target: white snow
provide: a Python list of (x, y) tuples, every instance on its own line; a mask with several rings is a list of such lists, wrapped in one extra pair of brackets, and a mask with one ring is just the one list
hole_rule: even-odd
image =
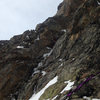
[(59, 59), (59, 61), (62, 61), (64, 59)]
[(58, 96), (57, 94), (52, 100), (55, 100)]
[(53, 78), (45, 87), (36, 94), (32, 94), (34, 95), (28, 100), (39, 100), (39, 99), (48, 87), (49, 87), (57, 82), (58, 78), (58, 76), (57, 76)]
[(91, 99), (90, 97), (84, 96), (83, 98), (87, 100), (100, 100), (100, 99), (96, 99), (96, 98)]
[(25, 47), (21, 46), (17, 46), (18, 50), (20, 47), (21, 49)]
[(50, 52), (43, 55), (44, 59), (45, 58), (51, 55), (51, 54), (53, 50), (50, 51)]
[(29, 36), (27, 34), (26, 38), (29, 39)]
[(97, 2), (99, 6), (100, 4), (100, 2), (98, 1)]
[(62, 29), (61, 31), (66, 33), (67, 32), (66, 29)]
[(75, 82), (71, 82), (71, 80), (63, 82), (67, 84), (67, 86), (59, 93), (63, 93), (65, 91), (69, 90), (73, 87), (74, 83)]
[(45, 76), (46, 74), (46, 72), (44, 71), (42, 71), (42, 75)]
[(35, 40), (35, 41), (38, 40), (36, 41), (40, 40), (39, 36), (39, 34)]
[(62, 67), (63, 65), (63, 63), (59, 65), (58, 68)]
[(35, 74), (40, 72), (40, 70), (39, 70), (38, 70), (33, 73)]
[(92, 100), (88, 97), (84, 96), (83, 98), (87, 100)]

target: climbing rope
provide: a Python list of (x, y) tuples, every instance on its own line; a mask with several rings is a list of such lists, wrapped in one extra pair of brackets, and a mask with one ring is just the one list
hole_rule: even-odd
[(86, 83), (97, 76), (98, 75), (100, 74), (100, 72), (96, 73), (98, 74), (93, 75), (92, 75), (86, 79), (86, 80), (81, 83), (73, 90), (67, 94), (67, 98), (71, 97), (72, 94), (77, 91)]

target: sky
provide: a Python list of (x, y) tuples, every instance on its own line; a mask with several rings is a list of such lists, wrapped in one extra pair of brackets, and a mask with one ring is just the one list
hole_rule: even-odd
[(25, 31), (28, 30), (35, 29), (36, 25), (43, 22), (44, 21), (49, 17), (50, 17), (56, 14), (57, 10), (57, 6), (64, 0), (0, 0), (0, 40), (9, 40), (12, 36), (16, 35), (21, 34)]

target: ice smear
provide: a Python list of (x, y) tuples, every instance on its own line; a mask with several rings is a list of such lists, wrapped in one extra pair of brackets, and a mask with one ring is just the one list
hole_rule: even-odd
[(53, 78), (45, 87), (36, 94), (32, 94), (34, 95), (28, 100), (39, 100), (39, 99), (48, 87), (49, 87), (57, 82), (58, 78), (58, 76), (57, 76)]

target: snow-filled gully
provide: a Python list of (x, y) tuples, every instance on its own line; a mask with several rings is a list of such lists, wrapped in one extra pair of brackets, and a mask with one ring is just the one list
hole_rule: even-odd
[(38, 92), (39, 93), (33, 94), (33, 96), (28, 100), (39, 100), (39, 99), (45, 91), (45, 90), (51, 86), (51, 85), (55, 84), (58, 80), (58, 76), (57, 76), (53, 78), (43, 89)]

